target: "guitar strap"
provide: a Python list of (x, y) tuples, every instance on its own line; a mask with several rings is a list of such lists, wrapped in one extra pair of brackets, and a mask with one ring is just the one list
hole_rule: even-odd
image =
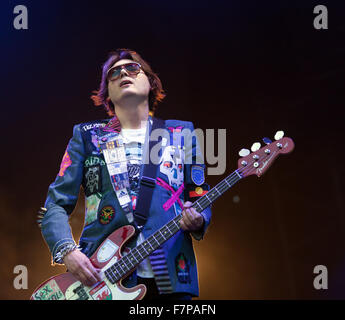
[(162, 137), (160, 136), (157, 142), (151, 139), (150, 138), (152, 131), (159, 129), (165, 129), (165, 121), (161, 119), (157, 118), (152, 118), (153, 121), (151, 131), (147, 130), (145, 141), (145, 149), (143, 153), (143, 164), (141, 169), (140, 186), (137, 202), (134, 213), (134, 219), (139, 230), (144, 226), (147, 220), (151, 202), (153, 193), (156, 183), (157, 168), (159, 164), (151, 161), (150, 157), (152, 149), (155, 145), (160, 144), (159, 149), (161, 153), (161, 143)]

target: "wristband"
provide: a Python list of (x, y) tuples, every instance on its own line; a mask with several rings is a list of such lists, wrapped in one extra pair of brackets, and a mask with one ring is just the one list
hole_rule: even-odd
[(55, 255), (54, 260), (55, 263), (62, 264), (64, 263), (63, 260), (66, 255), (71, 252), (79, 248), (78, 247), (75, 243), (68, 243), (63, 245), (58, 249), (58, 250)]

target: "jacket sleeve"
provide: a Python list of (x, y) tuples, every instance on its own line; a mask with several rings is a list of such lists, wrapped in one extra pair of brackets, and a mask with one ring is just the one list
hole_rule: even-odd
[(47, 210), (42, 219), (41, 230), (43, 236), (54, 258), (57, 252), (61, 246), (71, 243), (75, 244), (69, 223), (69, 217), (74, 209), (77, 202), (83, 175), (83, 165), (85, 158), (85, 154), (84, 145), (80, 129), (80, 125), (75, 125), (73, 129), (73, 136), (70, 140), (63, 156), (59, 172), (54, 182), (49, 186), (47, 198), (45, 204)]
[[(200, 147), (199, 141), (196, 134), (194, 130), (194, 126), (190, 121), (190, 125), (191, 135), (186, 135), (185, 148), (185, 156), (184, 181), (185, 185), (184, 196), (185, 201), (195, 202), (210, 189), (209, 185), (205, 181), (205, 172), (206, 168), (203, 157), (203, 153)], [(197, 240), (201, 240), (204, 236), (207, 229), (210, 223), (212, 214), (211, 209), (211, 205), (199, 213), (204, 217), (204, 224), (202, 229), (197, 231), (191, 232), (192, 236)]]

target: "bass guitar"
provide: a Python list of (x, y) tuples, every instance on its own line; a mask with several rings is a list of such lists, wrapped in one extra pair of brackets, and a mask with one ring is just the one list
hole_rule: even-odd
[[(183, 214), (179, 214), (154, 233), (138, 246), (130, 250), (127, 254), (122, 256), (121, 251), (123, 246), (135, 233), (134, 227), (130, 225), (124, 226), (116, 230), (106, 238), (90, 258), (95, 267), (101, 269), (102, 281), (91, 287), (86, 287), (69, 272), (64, 273), (51, 277), (36, 288), (30, 299), (35, 300), (113, 300), (138, 300), (143, 298), (146, 292), (146, 286), (141, 284), (131, 288), (127, 288), (122, 285), (121, 281), (134, 271), (140, 263), (172, 236), (180, 230), (180, 220)], [(274, 142), (267, 138), (263, 139), (266, 145), (262, 149), (260, 143), (254, 143), (250, 151), (243, 148), (239, 153), (241, 157), (238, 161), (238, 169), (232, 173), (192, 204), (196, 211), (201, 212), (240, 180), (251, 175), (261, 176), (272, 164), (279, 155), (291, 152), (295, 146), (291, 138), (285, 137), (283, 131), (277, 131)]]

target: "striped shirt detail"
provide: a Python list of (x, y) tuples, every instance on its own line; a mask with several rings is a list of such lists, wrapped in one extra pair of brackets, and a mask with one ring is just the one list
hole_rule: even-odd
[(153, 273), (154, 273), (155, 277), (156, 284), (160, 293), (163, 294), (171, 293), (173, 292), (169, 274), (165, 257), (164, 252), (162, 248), (159, 248), (153, 252), (150, 256), (150, 260)]

